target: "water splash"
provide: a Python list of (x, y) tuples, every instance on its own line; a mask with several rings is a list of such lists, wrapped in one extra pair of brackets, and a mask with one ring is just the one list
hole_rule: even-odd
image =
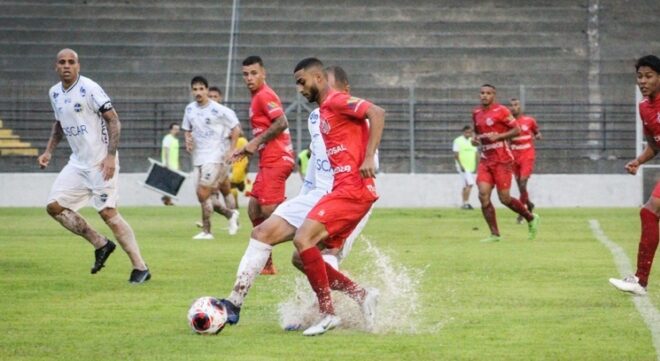
[[(379, 333), (413, 334), (423, 332), (437, 332), (441, 327), (435, 326), (426, 331), (422, 329), (420, 320), (421, 304), (419, 292), (421, 283), (425, 270), (407, 267), (393, 260), (391, 256), (377, 247), (366, 237), (360, 236), (360, 251), (354, 249), (352, 257), (360, 258), (361, 266), (355, 273), (342, 269), (345, 274), (364, 287), (378, 288), (380, 292), (375, 323), (372, 332)], [(283, 329), (293, 326), (303, 329), (320, 320), (316, 299), (305, 276), (300, 274), (291, 282), (284, 285), (284, 290), (289, 297), (278, 305), (280, 324)], [(333, 292), (333, 297), (336, 314), (342, 318), (342, 328), (366, 330), (363, 318), (359, 307), (356, 302), (340, 292)]]

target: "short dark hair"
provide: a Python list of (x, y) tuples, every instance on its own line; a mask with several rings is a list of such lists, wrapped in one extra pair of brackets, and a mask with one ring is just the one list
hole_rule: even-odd
[(349, 85), (349, 82), (347, 74), (344, 69), (340, 66), (336, 66), (334, 65), (326, 68), (326, 72), (330, 72), (334, 74), (335, 81), (344, 85), (344, 86)]
[(495, 86), (488, 83), (486, 83), (481, 86), (482, 87), (489, 87), (495, 90), (496, 90), (496, 87)]
[(660, 74), (660, 58), (654, 55), (647, 55), (638, 59), (635, 65), (636, 72), (640, 70), (638, 69), (643, 66), (646, 66), (650, 68), (656, 72), (656, 73)]
[(258, 64), (263, 67), (264, 65), (263, 61), (260, 57), (255, 55), (252, 55), (245, 58), (242, 63), (243, 66), (247, 66), (255, 64)]
[(172, 122), (171, 124), (170, 122), (169, 128), (170, 130), (174, 128), (174, 126), (178, 126), (179, 124), (176, 122)]
[(302, 60), (298, 63), (294, 69), (293, 73), (295, 73), (300, 70), (303, 69), (307, 69), (311, 67), (320, 67), (323, 71), (323, 63), (317, 58), (313, 57), (309, 57)]
[(470, 130), (473, 128), (469, 125), (467, 125), (463, 127), (462, 130), (464, 132), (468, 130)]
[(223, 93), (217, 86), (210, 86), (208, 90), (209, 92), (212, 91), (218, 92), (222, 97)]
[(202, 76), (198, 75), (194, 77), (193, 77), (191, 81), (191, 87), (195, 84), (199, 83), (203, 84), (207, 89), (208, 87), (208, 83), (207, 79)]
[(519, 99), (515, 97), (513, 97), (509, 99), (510, 102), (517, 101), (519, 101)]

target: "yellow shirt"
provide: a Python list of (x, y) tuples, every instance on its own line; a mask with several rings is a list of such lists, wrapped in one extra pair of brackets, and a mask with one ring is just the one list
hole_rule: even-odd
[[(232, 165), (230, 181), (232, 183), (241, 183), (245, 181), (247, 175), (248, 169), (249, 161), (248, 157), (243, 157), (241, 160), (234, 163)], [(246, 145), (249, 141), (244, 137), (239, 137), (236, 143), (236, 148), (238, 149)]]

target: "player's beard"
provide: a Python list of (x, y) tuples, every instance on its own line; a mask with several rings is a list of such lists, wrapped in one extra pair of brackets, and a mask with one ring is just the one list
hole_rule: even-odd
[(317, 102), (319, 98), (319, 91), (317, 87), (315, 86), (310, 88), (310, 92), (309, 93), (306, 97), (307, 101), (311, 103)]

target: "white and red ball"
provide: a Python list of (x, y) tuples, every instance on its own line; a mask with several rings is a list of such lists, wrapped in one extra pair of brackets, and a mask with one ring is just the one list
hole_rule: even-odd
[(227, 313), (223, 304), (216, 297), (205, 296), (197, 299), (193, 302), (188, 312), (188, 322), (193, 331), (200, 334), (217, 334), (223, 329), (227, 320)]

